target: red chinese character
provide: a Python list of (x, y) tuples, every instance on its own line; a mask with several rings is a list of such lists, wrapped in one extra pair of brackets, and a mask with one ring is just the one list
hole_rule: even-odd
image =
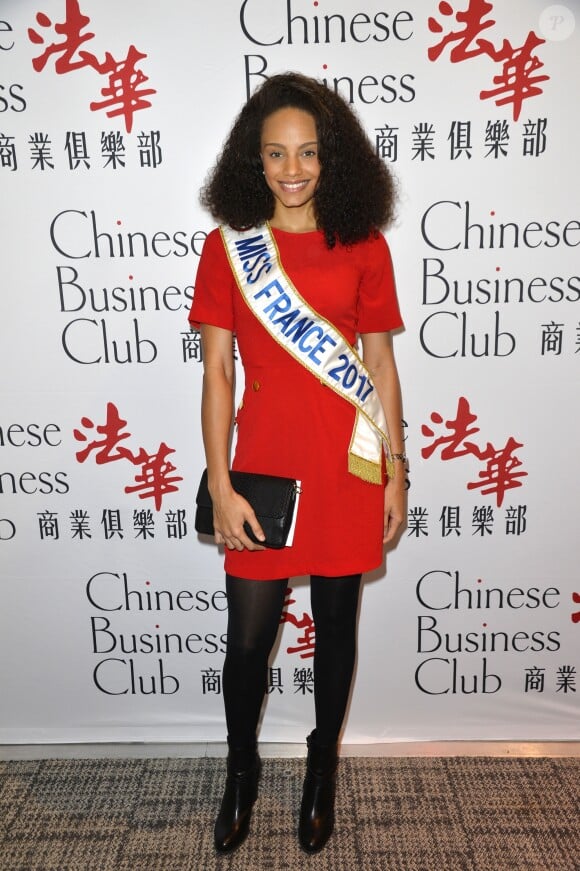
[[(573, 623), (580, 623), (580, 610), (571, 614), (571, 619)], [(573, 592), (572, 597), (574, 603), (580, 604), (580, 593)]]
[(314, 656), (315, 646), (315, 629), (313, 621), (306, 627), (303, 635), (298, 637), (297, 640), (300, 646), (292, 647), (290, 645), (287, 649), (287, 653), (299, 653), (301, 659), (311, 658)]
[(305, 611), (300, 619), (288, 612), (287, 608), (291, 605), (296, 603), (295, 599), (290, 598), (293, 592), (292, 588), (287, 588), (283, 611), (281, 617), (280, 623), (290, 623), (297, 628), (305, 630), (303, 635), (298, 637), (297, 640), (300, 646), (287, 648), (287, 653), (299, 653), (302, 659), (314, 657), (315, 641), (315, 627), (313, 619)]
[(512, 455), (514, 450), (523, 446), (510, 436), (504, 448), (499, 450), (488, 444), (486, 452), (480, 456), (487, 461), (486, 469), (478, 474), (480, 481), (468, 483), (467, 487), (469, 490), (481, 488), (482, 495), (487, 495), (493, 493), (497, 494), (497, 505), (501, 508), (506, 490), (522, 486), (522, 482), (517, 479), (527, 476), (528, 472), (522, 471), (518, 472), (514, 471), (523, 464), (517, 457)]
[[(500, 49), (496, 49), (493, 43), (479, 36), (482, 32), (495, 24), (495, 20), (482, 20), (493, 8), (493, 4), (484, 0), (469, 0), (467, 11), (455, 13), (455, 20), (464, 25), (462, 30), (451, 31), (443, 36), (440, 42), (428, 48), (428, 56), (431, 61), (437, 60), (447, 45), (457, 43), (450, 50), (450, 60), (454, 63), (485, 54), (493, 60), (502, 64), (502, 72), (492, 79), (497, 88), (480, 91), (480, 100), (495, 97), (504, 97), (495, 101), (497, 106), (513, 103), (513, 117), (516, 122), (520, 116), (523, 100), (542, 93), (539, 83), (550, 79), (548, 75), (532, 75), (544, 65), (532, 51), (546, 41), (530, 31), (523, 46), (514, 49), (508, 39), (504, 39)], [(443, 30), (441, 23), (431, 16), (428, 20), (428, 26), (432, 33), (442, 34)], [(443, 0), (438, 7), (440, 13), (448, 17), (454, 14), (454, 10), (450, 3)]]
[(145, 89), (138, 87), (149, 79), (142, 71), (135, 68), (137, 62), (148, 56), (140, 52), (131, 44), (125, 61), (116, 61), (108, 51), (105, 62), (99, 66), (99, 72), (109, 74), (109, 86), (101, 89), (101, 93), (106, 99), (100, 102), (90, 102), (91, 111), (113, 107), (106, 113), (108, 117), (124, 116), (126, 129), (129, 134), (132, 130), (133, 116), (134, 112), (151, 106), (151, 102), (143, 98), (157, 92), (153, 88)]
[[(470, 0), (467, 11), (455, 13), (455, 21), (465, 25), (462, 30), (452, 31), (445, 35), (438, 44), (428, 49), (428, 58), (433, 61), (437, 59), (448, 44), (454, 42), (459, 43), (450, 50), (450, 61), (455, 63), (489, 52), (489, 48), (493, 46), (486, 40), (477, 38), (482, 31), (494, 25), (496, 20), (483, 22), (485, 15), (493, 9), (493, 4), (482, 0)], [(430, 31), (434, 33), (442, 33), (443, 29), (440, 23), (434, 17), (429, 17), (428, 24)], [(439, 12), (445, 16), (451, 16), (454, 12), (453, 7), (445, 0), (439, 4)], [(476, 48), (469, 48), (475, 40)]]
[[(107, 406), (107, 416), (105, 424), (96, 427), (96, 432), (104, 436), (104, 439), (91, 441), (82, 451), (77, 452), (76, 457), (79, 463), (84, 462), (93, 450), (97, 450), (95, 460), (97, 464), (103, 464), (121, 459), (127, 459), (134, 463), (143, 461), (125, 447), (119, 447), (119, 443), (130, 437), (131, 433), (127, 432), (123, 433), (122, 430), (128, 422), (120, 418), (118, 410), (114, 404), (109, 402)], [(73, 433), (76, 440), (80, 442), (87, 442), (87, 435), (78, 429), (74, 429)], [(92, 420), (84, 416), (81, 421), (83, 427), (90, 429), (95, 426)]]
[[(468, 400), (461, 396), (458, 401), (457, 414), (456, 419), (444, 421), (446, 428), (451, 431), (451, 435), (436, 438), (432, 444), (422, 449), (423, 458), (429, 458), (439, 446), (446, 445), (441, 452), (441, 460), (448, 460), (469, 454), (474, 454), (481, 458), (481, 450), (473, 443), (465, 440), (470, 436), (480, 431), (479, 427), (469, 427), (477, 420), (477, 416), (471, 413)], [(422, 431), (423, 436), (433, 437), (435, 434), (433, 428), (423, 424)], [(437, 412), (433, 412), (430, 420), (437, 424), (443, 423), (443, 417)]]
[(484, 99), (506, 95), (503, 99), (496, 99), (495, 103), (499, 106), (512, 103), (514, 121), (518, 120), (521, 110), (523, 100), (543, 93), (542, 89), (538, 87), (538, 83), (549, 80), (549, 75), (531, 75), (544, 65), (537, 56), (532, 54), (533, 49), (546, 42), (531, 31), (528, 36), (523, 46), (514, 49), (508, 40), (503, 41), (502, 49), (493, 55), (494, 59), (503, 62), (502, 74), (493, 77), (493, 83), (499, 86), (494, 89), (480, 92), (480, 99)]
[[(80, 60), (73, 61), (73, 57), (81, 45), (94, 37), (94, 33), (81, 33), (84, 27), (90, 23), (90, 18), (81, 13), (78, 0), (66, 0), (66, 16), (64, 22), (55, 24), (54, 29), (57, 34), (64, 36), (64, 41), (51, 43), (42, 54), (32, 60), (34, 70), (38, 72), (43, 70), (50, 56), (54, 54), (62, 54), (55, 62), (55, 70), (57, 74), (63, 74), (87, 66), (96, 67), (97, 63), (95, 56), (85, 51), (79, 52)], [(29, 39), (36, 45), (44, 44), (44, 37), (32, 28), (28, 28)], [(42, 27), (50, 27), (52, 22), (44, 13), (39, 12), (36, 17), (37, 23)]]
[(139, 456), (134, 462), (142, 464), (141, 474), (135, 475), (135, 481), (139, 482), (134, 486), (123, 488), (126, 493), (139, 492), (139, 499), (154, 498), (156, 511), (160, 510), (163, 496), (170, 492), (177, 492), (179, 488), (174, 483), (184, 479), (179, 476), (168, 477), (170, 473), (176, 471), (176, 467), (167, 460), (167, 456), (175, 451), (162, 442), (157, 453), (149, 456), (142, 447)]

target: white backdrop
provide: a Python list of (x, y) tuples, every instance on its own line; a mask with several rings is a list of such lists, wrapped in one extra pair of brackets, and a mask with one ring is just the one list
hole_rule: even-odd
[[(577, 525), (580, 190), (576, 156), (578, 136), (579, 5), (526, 2), (345, 0), (225, 0), (221, 3), (139, 0), (0, 0), (0, 104), (1, 278), (0, 553), (3, 592), (0, 613), (1, 742), (223, 739), (221, 679), (226, 614), (221, 553), (193, 532), (195, 488), (204, 464), (199, 421), (201, 362), (197, 338), (188, 332), (186, 319), (201, 246), (213, 223), (197, 204), (197, 192), (246, 96), (266, 75), (292, 68), (327, 80), (350, 100), (400, 183), (400, 210), (390, 238), (405, 328), (395, 339), (404, 393), (410, 489), (408, 526), (382, 569), (367, 579), (362, 597), (358, 670), (345, 737), (350, 742), (437, 739), (579, 739), (580, 604)], [(306, 579), (294, 580), (272, 669), (262, 739), (301, 741), (313, 720), (311, 620)]]

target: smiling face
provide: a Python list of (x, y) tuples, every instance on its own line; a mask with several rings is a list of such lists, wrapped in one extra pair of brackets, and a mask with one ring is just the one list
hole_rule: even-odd
[(283, 226), (291, 225), (315, 228), (316, 224), (313, 206), (313, 200), (321, 170), (318, 158), (318, 144), (315, 120), (308, 112), (292, 107), (286, 107), (273, 113), (266, 118), (263, 124), (261, 140), (261, 155), (265, 181), (275, 197), (275, 210), (272, 224)]

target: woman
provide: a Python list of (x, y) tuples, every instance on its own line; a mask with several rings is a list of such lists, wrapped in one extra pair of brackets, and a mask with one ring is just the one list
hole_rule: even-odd
[[(316, 634), (314, 665), (315, 729), (307, 739), (308, 753), (299, 827), (299, 842), (306, 852), (321, 850), (333, 831), (337, 746), (349, 695), (356, 651), (356, 620), (361, 574), (382, 564), (383, 544), (392, 540), (404, 517), (404, 471), (400, 390), (389, 331), (401, 325), (388, 248), (379, 231), (392, 218), (394, 195), (393, 181), (345, 101), (320, 83), (296, 73), (272, 76), (255, 92), (238, 116), (202, 195), (202, 202), (224, 227), (209, 234), (200, 260), (190, 321), (201, 330), (204, 366), (202, 426), (217, 543), (224, 544), (228, 614), (227, 649), (222, 675), (229, 749), (225, 792), (214, 830), (217, 851), (231, 851), (246, 838), (259, 777), (256, 731), (266, 686), (268, 659), (279, 625), (289, 576), (311, 575), (311, 602)], [(243, 529), (246, 521), (259, 541), (265, 538), (250, 504), (231, 488), (227, 447), (231, 436), (234, 370), (232, 347), (235, 332), (247, 383), (236, 418), (238, 430), (233, 469), (298, 478), (302, 486), (293, 544), (276, 551), (253, 542)], [(262, 280), (279, 257), (282, 270), (249, 299), (242, 292), (243, 281)], [(347, 363), (359, 335), (365, 369)], [(374, 414), (368, 450), (357, 428)], [(352, 401), (352, 389), (376, 408), (359, 413)], [(389, 469), (391, 477), (386, 480), (382, 431), (390, 433)], [(344, 357), (348, 372), (324, 362), (329, 353)], [(255, 298), (261, 296), (267, 329), (257, 316)], [(307, 306), (308, 318), (295, 319), (300, 299)], [(233, 262), (237, 251), (245, 251), (244, 265)]]

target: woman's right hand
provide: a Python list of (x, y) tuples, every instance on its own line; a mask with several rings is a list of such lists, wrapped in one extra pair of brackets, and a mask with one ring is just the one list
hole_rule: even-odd
[(215, 541), (231, 550), (263, 550), (264, 546), (253, 542), (244, 531), (244, 521), (249, 524), (257, 539), (264, 540), (265, 536), (249, 503), (232, 488), (228, 470), (228, 450), (232, 419), (234, 387), (233, 333), (229, 330), (202, 324), (201, 332), (204, 366), (202, 401), (202, 428), (208, 475), (208, 485), (213, 505)]
[(212, 497), (215, 538), (216, 544), (224, 544), (228, 549), (241, 551), (245, 549), (252, 551), (264, 551), (265, 547), (252, 541), (244, 530), (244, 523), (247, 522), (257, 538), (263, 541), (265, 537), (262, 529), (251, 506), (244, 497), (232, 489), (228, 494), (222, 494), (217, 498)]

